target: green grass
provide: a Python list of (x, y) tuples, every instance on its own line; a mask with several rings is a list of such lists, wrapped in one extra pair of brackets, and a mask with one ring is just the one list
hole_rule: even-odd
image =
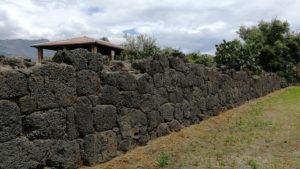
[(169, 155), (165, 154), (167, 153), (162, 152), (159, 156), (158, 159), (158, 166), (160, 167), (164, 167), (168, 165), (169, 161)]
[(257, 164), (256, 160), (252, 159), (251, 158), (248, 162), (248, 165), (253, 169), (257, 169)]

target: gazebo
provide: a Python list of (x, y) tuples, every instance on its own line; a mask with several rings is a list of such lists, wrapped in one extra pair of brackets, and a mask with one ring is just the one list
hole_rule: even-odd
[(52, 41), (44, 43), (34, 44), (30, 47), (33, 47), (37, 49), (37, 54), (38, 62), (41, 62), (43, 59), (43, 49), (54, 50), (65, 50), (63, 51), (72, 50), (78, 48), (83, 48), (88, 50), (92, 52), (92, 53), (96, 53), (98, 52), (104, 55), (108, 55), (110, 59), (110, 60), (114, 60), (114, 56), (120, 54), (120, 52), (126, 49), (118, 45), (116, 45), (110, 42), (98, 39), (91, 38), (86, 36), (75, 38), (65, 40), (57, 41)]

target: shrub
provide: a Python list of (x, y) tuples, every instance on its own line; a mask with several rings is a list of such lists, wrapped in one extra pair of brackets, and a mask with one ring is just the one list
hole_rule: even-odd
[(159, 53), (160, 55), (168, 57), (173, 57), (184, 56), (185, 54), (181, 51), (179, 49), (175, 49), (170, 47), (166, 47), (168, 48), (161, 49)]
[(214, 56), (208, 54), (194, 53), (189, 53), (191, 54), (187, 54), (186, 57), (188, 62), (198, 64), (202, 64), (206, 66), (210, 66), (210, 67), (215, 65)]
[(159, 53), (159, 49), (156, 44), (156, 39), (147, 35), (148, 34), (140, 34), (140, 35), (133, 36), (135, 35), (124, 35), (124, 37), (126, 41), (123, 45), (127, 50), (121, 54), (121, 58), (122, 57), (126, 58), (132, 61), (137, 59), (141, 59), (151, 57)]

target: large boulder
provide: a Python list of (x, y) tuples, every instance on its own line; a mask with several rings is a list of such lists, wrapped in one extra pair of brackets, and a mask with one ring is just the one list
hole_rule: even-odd
[(63, 139), (65, 134), (66, 128), (66, 110), (64, 109), (51, 109), (53, 110), (42, 111), (38, 111), (24, 117), (23, 122), (23, 132), (27, 137), (28, 138), (32, 140), (35, 139)]
[(163, 87), (164, 78), (163, 80), (164, 77), (162, 73), (157, 73), (153, 75), (153, 80), (155, 87), (160, 88), (158, 87)]
[(101, 76), (103, 77), (103, 79), (104, 83), (118, 88), (118, 89), (126, 91), (132, 91), (136, 89), (136, 82), (135, 77), (131, 74), (127, 72), (103, 72)]
[(10, 101), (4, 100), (0, 100), (0, 143), (3, 142), (13, 139), (19, 136), (22, 130), (21, 121), (21, 116), (20, 111), (16, 103)]
[(21, 98), (17, 100), (17, 102), (20, 108), (22, 114), (28, 114), (32, 113), (32, 112), (37, 110), (37, 104), (34, 97), (26, 95), (27, 96), (21, 97)]
[(75, 110), (75, 123), (79, 133), (82, 136), (86, 136), (84, 135), (90, 134), (94, 132), (93, 122), (92, 105), (90, 101), (87, 97), (83, 96), (84, 97), (78, 97), (73, 107)]
[(144, 134), (146, 134), (144, 130), (143, 129), (146, 125), (147, 127), (147, 118), (145, 114), (139, 110), (137, 109), (131, 109), (123, 108), (121, 111), (122, 116), (119, 119), (120, 132), (123, 138), (130, 137), (137, 139), (141, 137)]
[(137, 108), (141, 106), (142, 98), (143, 98), (141, 94), (136, 91), (122, 91), (121, 93), (120, 91), (121, 98), (121, 102), (123, 106), (130, 108)]
[(146, 94), (142, 95), (142, 96), (140, 109), (144, 112), (148, 112), (153, 110), (157, 110), (159, 108), (160, 104), (160, 102), (159, 104), (160, 98), (158, 96), (149, 94)]
[(32, 143), (28, 141), (25, 137), (20, 137), (18, 138), (4, 143), (0, 143), (0, 168), (3, 169), (28, 169), (39, 168), (43, 168), (43, 164), (42, 166), (37, 160), (36, 156), (38, 156), (38, 153)]
[(161, 106), (160, 106), (159, 110), (161, 114), (161, 116), (165, 119), (163, 120), (170, 121), (174, 119), (174, 114), (175, 108), (174, 104), (170, 103), (167, 103), (165, 104)]
[(172, 68), (178, 71), (179, 71), (183, 72), (187, 70), (187, 68), (182, 58), (178, 57), (171, 57), (170, 59), (169, 57), (170, 67)]
[(83, 145), (83, 156), (84, 164), (87, 165), (93, 165), (97, 163), (104, 162), (109, 160), (117, 155), (117, 139), (116, 134), (112, 131), (106, 131), (100, 133), (92, 134), (85, 136), (83, 140), (84, 140)]
[(65, 107), (73, 104), (75, 100), (76, 92), (76, 87), (75, 72), (73, 67), (63, 64), (48, 63), (44, 65), (38, 66), (32, 68), (32, 73), (29, 78), (29, 87), (32, 96), (36, 98), (37, 105), (39, 109), (47, 109), (61, 107)]
[(121, 96), (119, 90), (115, 87), (109, 85), (105, 85), (102, 89), (102, 90), (101, 94), (99, 98), (100, 98), (100, 102), (103, 104), (109, 104), (116, 105), (120, 104), (121, 100)]
[(161, 105), (168, 102), (168, 98), (169, 98), (167, 90), (164, 88), (156, 88), (154, 89), (154, 93), (155, 101), (160, 105)]
[(93, 108), (94, 120), (94, 124), (96, 131), (100, 132), (103, 131), (108, 130), (112, 130), (115, 125), (116, 125), (117, 121), (117, 112), (116, 107), (115, 107), (111, 105), (97, 105), (97, 106)]
[(180, 80), (176, 71), (177, 70), (171, 69), (169, 70), (165, 72), (164, 71), (163, 80), (164, 86), (167, 90), (168, 92), (172, 92), (176, 90), (178, 85), (178, 88), (181, 84)]
[(176, 132), (180, 131), (182, 127), (180, 123), (176, 120), (172, 120), (172, 121), (168, 123), (168, 124), (170, 131), (175, 131)]
[(74, 108), (75, 107), (68, 107), (66, 112), (66, 131), (67, 137), (69, 140), (73, 140), (79, 137), (79, 133), (77, 129), (75, 117), (76, 111)]
[(56, 140), (58, 141), (55, 141), (48, 155), (47, 160), (46, 162), (49, 167), (51, 167), (63, 169), (71, 169), (78, 168), (82, 165), (80, 147), (77, 141), (76, 140), (70, 141), (60, 140)]
[(14, 98), (25, 95), (28, 93), (27, 88), (27, 79), (25, 75), (25, 74), (22, 73), (15, 70), (7, 69), (0, 69), (0, 99), (9, 99)]
[(5, 57), (1, 55), (0, 58), (0, 66), (9, 67), (13, 69), (24, 69), (28, 67), (34, 66), (35, 62), (31, 62), (31, 60), (29, 59), (25, 59), (21, 57)]
[(150, 130), (156, 128), (159, 124), (163, 122), (164, 120), (161, 116), (159, 111), (149, 111), (151, 112), (147, 112), (148, 124)]
[(100, 90), (100, 85), (101, 87), (100, 81), (100, 77), (99, 79), (98, 74), (93, 71), (89, 70), (81, 70), (83, 71), (79, 71), (76, 76), (76, 80), (77, 94), (80, 96), (84, 95), (95, 94), (95, 95), (99, 94)]
[(103, 68), (103, 57), (100, 53), (94, 54), (85, 49), (73, 49), (75, 50), (67, 51), (58, 51), (53, 58), (52, 61), (59, 63), (66, 63), (64, 64), (72, 65), (75, 69), (77, 71), (84, 70), (82, 69), (87, 69), (92, 70), (96, 72), (100, 72)]
[(167, 123), (161, 123), (157, 128), (157, 135), (158, 137), (166, 135), (170, 133), (170, 129)]
[(164, 63), (159, 60), (137, 60), (139, 61), (135, 61), (132, 65), (133, 68), (138, 70), (142, 73), (147, 73), (151, 75), (153, 75), (157, 73), (163, 73), (167, 68), (168, 70), (167, 64)]
[(152, 77), (148, 74), (141, 74), (137, 79), (137, 88), (139, 93), (144, 94), (149, 93), (153, 93), (153, 91), (154, 85)]
[(170, 102), (175, 103), (179, 103), (183, 101), (183, 92), (181, 87), (177, 87), (176, 90), (173, 91), (168, 93), (168, 98)]
[(183, 119), (183, 110), (181, 108), (181, 104), (177, 103), (175, 106), (174, 114), (174, 118), (179, 121), (181, 122)]

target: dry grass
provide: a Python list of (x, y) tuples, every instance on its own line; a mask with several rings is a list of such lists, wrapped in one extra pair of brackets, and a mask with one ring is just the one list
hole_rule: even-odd
[[(83, 167), (83, 169), (154, 169), (158, 168), (175, 169), (300, 169), (300, 87), (291, 87), (273, 93), (262, 98), (252, 101), (241, 106), (204, 121), (199, 124), (186, 128), (179, 132), (168, 135), (149, 142), (147, 146), (139, 147), (106, 163), (91, 167)], [(168, 158), (167, 164), (162, 167), (159, 166), (160, 156), (163, 152)]]

